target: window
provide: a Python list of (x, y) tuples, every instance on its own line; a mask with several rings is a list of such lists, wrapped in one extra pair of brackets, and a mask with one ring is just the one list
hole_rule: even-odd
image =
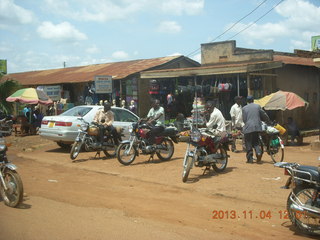
[(115, 121), (126, 122), (134, 122), (138, 121), (137, 117), (135, 116), (130, 112), (126, 110), (122, 109), (112, 109), (112, 112), (113, 110), (115, 117), (114, 115)]

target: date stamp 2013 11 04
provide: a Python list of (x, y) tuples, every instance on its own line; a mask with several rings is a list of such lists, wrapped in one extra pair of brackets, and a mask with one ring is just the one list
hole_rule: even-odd
[[(237, 219), (246, 219), (251, 220), (255, 219), (260, 220), (266, 220), (275, 218), (282, 219), (289, 219), (289, 214), (287, 210), (272, 211), (270, 210), (257, 210), (259, 211), (249, 210), (240, 211), (232, 210), (213, 210), (212, 213), (211, 218), (214, 219), (232, 219), (230, 220)], [(303, 216), (303, 212), (298, 212), (295, 214), (295, 218), (299, 219)]]

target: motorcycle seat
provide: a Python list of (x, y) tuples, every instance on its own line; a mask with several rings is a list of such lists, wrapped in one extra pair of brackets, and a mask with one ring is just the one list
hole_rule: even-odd
[[(319, 182), (320, 180), (320, 175), (318, 169), (318, 167), (302, 165), (301, 165), (297, 167), (297, 171), (298, 170), (302, 172), (296, 172), (296, 174), (295, 174), (297, 177), (305, 179)], [(311, 174), (311, 178), (310, 180), (310, 176)], [(307, 173), (304, 173), (305, 172)]]
[(161, 135), (166, 136), (174, 136), (178, 134), (178, 132), (177, 128), (173, 127), (166, 127), (162, 133), (161, 134)]

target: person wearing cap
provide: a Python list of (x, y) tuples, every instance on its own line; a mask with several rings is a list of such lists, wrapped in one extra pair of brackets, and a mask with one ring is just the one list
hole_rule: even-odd
[[(237, 96), (234, 98), (235, 104), (231, 107), (230, 111), (231, 121), (232, 130), (233, 132), (237, 132), (241, 131), (244, 125), (242, 115), (242, 106), (241, 104), (242, 98), (241, 96)], [(235, 152), (236, 152), (236, 142), (237, 136), (235, 135), (233, 135), (232, 151)], [(245, 149), (245, 148), (243, 145), (243, 149)]]
[(254, 103), (254, 97), (249, 95), (247, 98), (247, 105), (242, 108), (242, 114), (244, 125), (243, 130), (245, 142), (246, 149), (247, 153), (246, 152), (247, 163), (253, 163), (253, 147), (256, 153), (257, 163), (261, 163), (262, 151), (259, 144), (259, 134), (262, 130), (262, 122), (260, 121), (270, 122), (269, 118), (265, 111), (262, 109), (260, 105)]

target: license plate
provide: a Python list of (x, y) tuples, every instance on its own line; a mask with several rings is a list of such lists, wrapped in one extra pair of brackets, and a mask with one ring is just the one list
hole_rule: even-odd
[(49, 127), (50, 128), (54, 127), (54, 122), (49, 122), (48, 128)]

